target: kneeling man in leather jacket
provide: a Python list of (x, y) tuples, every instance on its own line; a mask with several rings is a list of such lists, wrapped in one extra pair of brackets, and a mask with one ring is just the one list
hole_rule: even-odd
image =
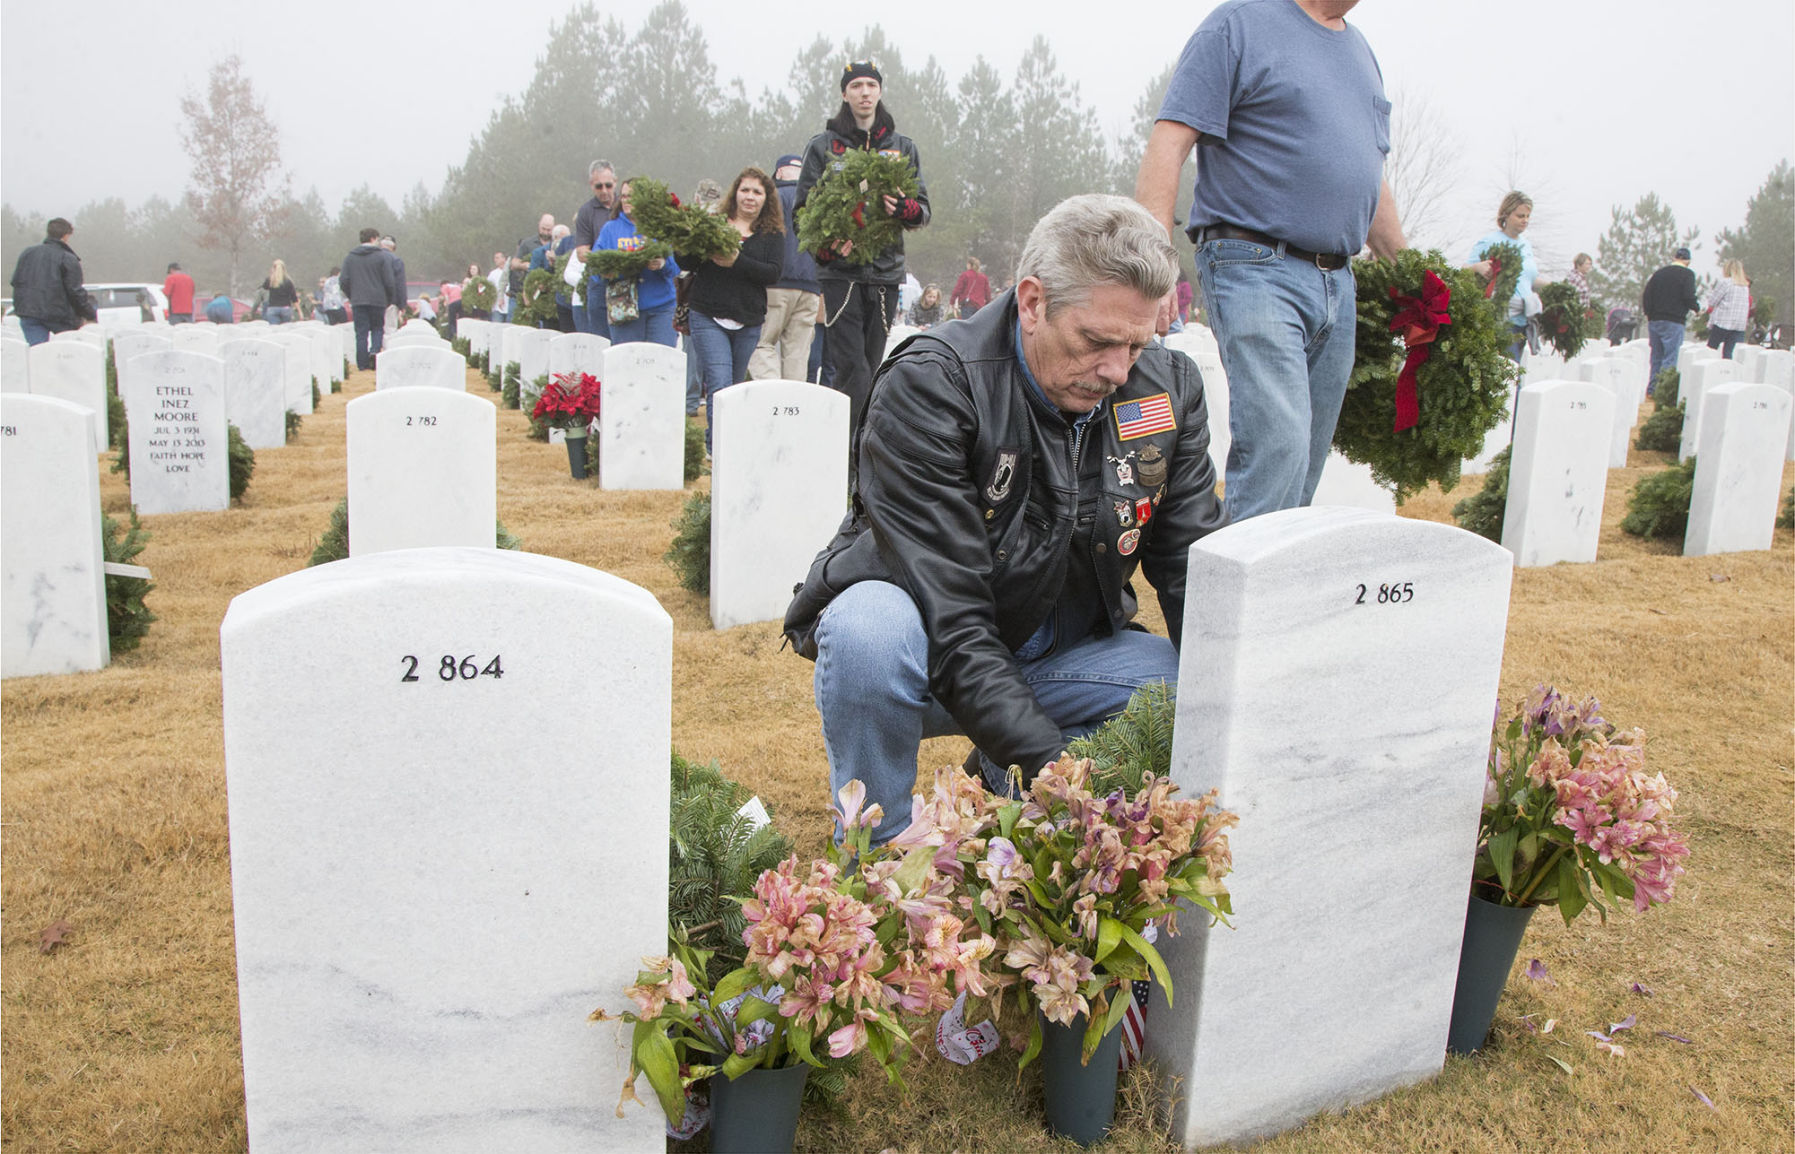
[[(1004, 767), (1018, 766), (1026, 783), (1068, 742), (1117, 714), (1142, 684), (1176, 679), (1189, 545), (1226, 521), (1216, 494), (1202, 382), (1192, 361), (1153, 342), (1159, 302), (1175, 285), (1178, 262), (1162, 225), (1127, 198), (1085, 194), (1057, 205), (1032, 231), (1019, 263), (1017, 285), (969, 319), (938, 326), (907, 340), (882, 367), (856, 437), (859, 492), (838, 534), (816, 559), (784, 618), (785, 631), (800, 653), (816, 661), (815, 690), (834, 791), (857, 777), (885, 813), (874, 840), (886, 841), (908, 825), (921, 738), (963, 732), (977, 745), (988, 786), (1006, 789)], [(1137, 566), (1157, 591), (1171, 640), (1133, 626)]]

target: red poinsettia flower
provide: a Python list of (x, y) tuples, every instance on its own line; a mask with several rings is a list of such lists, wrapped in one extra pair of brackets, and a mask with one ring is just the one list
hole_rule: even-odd
[(569, 372), (551, 378), (532, 411), (532, 416), (556, 427), (567, 428), (585, 425), (600, 415), (601, 382), (590, 374)]

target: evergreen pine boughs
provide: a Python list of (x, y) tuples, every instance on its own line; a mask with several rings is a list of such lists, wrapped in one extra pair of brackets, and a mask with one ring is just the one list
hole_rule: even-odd
[(683, 480), (688, 485), (703, 475), (706, 470), (705, 460), (704, 427), (695, 421), (687, 421), (685, 432), (683, 470)]
[(110, 472), (116, 474), (122, 473), (128, 481), (130, 474), (128, 421), (121, 415), (119, 419), (119, 426), (113, 443), (117, 451)]
[(1164, 682), (1144, 685), (1133, 694), (1124, 710), (1091, 734), (1068, 743), (1068, 752), (1075, 758), (1091, 758), (1093, 762), (1091, 790), (1101, 797), (1120, 787), (1132, 796), (1140, 787), (1144, 775), (1169, 776), (1175, 714), (1175, 690)]
[(1697, 458), (1692, 456), (1684, 462), (1644, 478), (1636, 485), (1629, 501), (1629, 511), (1620, 523), (1623, 530), (1636, 536), (1651, 538), (1670, 538), (1680, 541), (1686, 532)]
[(525, 279), (521, 293), (522, 303), (517, 312), (523, 316), (526, 322), (551, 327), (557, 322), (556, 290), (559, 283), (552, 272), (547, 269), (539, 268), (529, 272)]
[(664, 184), (646, 177), (635, 177), (626, 182), (630, 185), (631, 218), (640, 234), (667, 244), (680, 260), (695, 264), (715, 256), (725, 256), (740, 250), (741, 236), (727, 220), (695, 205), (681, 205)]
[[(347, 498), (345, 497), (333, 508), (327, 528), (307, 563), (308, 567), (315, 566), (345, 559), (349, 556), (349, 531), (347, 517)], [(495, 544), (500, 549), (522, 550), (522, 542), (508, 531), (501, 521), (495, 521)]]
[(317, 380), (314, 379), (311, 386), (312, 396), (312, 404), (315, 412), (321, 405), (321, 392)]
[(840, 259), (851, 265), (866, 265), (877, 259), (901, 240), (903, 225), (884, 210), (883, 197), (889, 195), (901, 200), (915, 197), (919, 189), (914, 168), (907, 158), (864, 149), (853, 149), (831, 163), (811, 189), (798, 219), (799, 249), (814, 254), (834, 241), (852, 241), (852, 251)]
[(1792, 487), (1783, 504), (1775, 523), (1775, 527), (1782, 528), (1795, 529), (1795, 487)]
[(668, 892), (669, 922), (686, 930), (689, 942), (698, 948), (715, 951), (706, 969), (713, 983), (745, 960), (743, 931), (747, 928), (740, 901), (753, 896), (753, 883), (764, 870), (775, 867), (793, 852), (792, 842), (769, 823), (755, 830), (750, 819), (738, 812), (751, 797), (749, 789), (724, 777), (716, 763), (702, 767), (673, 754), (671, 760), (670, 842)]
[(1505, 447), (1492, 459), (1482, 487), (1479, 492), (1460, 501), (1453, 507), (1452, 514), (1458, 526), (1500, 544), (1505, 518), (1505, 510), (1509, 479), (1511, 447)]
[(452, 351), (460, 355), (471, 364), (473, 359), (471, 355), (470, 342), (469, 338), (457, 336), (450, 341)]
[(638, 275), (645, 271), (650, 261), (657, 259), (664, 259), (674, 254), (669, 244), (649, 239), (642, 247), (633, 250), (591, 249), (585, 263), (589, 274), (607, 279), (615, 279)]
[(1542, 311), (1538, 319), (1539, 331), (1543, 337), (1566, 362), (1577, 356), (1585, 343), (1584, 310), (1575, 287), (1565, 282), (1555, 282), (1540, 289)]
[[(1471, 271), (1453, 266), (1440, 252), (1402, 251), (1394, 261), (1355, 260), (1357, 315), (1355, 361), (1334, 437), (1334, 446), (1351, 460), (1369, 465), (1377, 483), (1394, 489), (1399, 503), (1432, 481), (1448, 490), (1458, 482), (1462, 462), (1481, 453), (1485, 434), (1501, 420), (1520, 368), (1505, 355), (1509, 337), (1505, 323), (1483, 304), (1480, 279)], [(1416, 372), (1419, 424), (1394, 433), (1397, 381), (1408, 352), (1391, 324), (1402, 307), (1392, 295), (1419, 297), (1426, 271), (1433, 271), (1450, 289), (1449, 323), (1439, 326), (1426, 360)]]
[(247, 444), (234, 424), (227, 424), (227, 447), (230, 499), (239, 500), (248, 487), (255, 468), (255, 453)]
[(695, 492), (688, 497), (679, 516), (672, 523), (676, 535), (663, 558), (675, 572), (682, 587), (701, 596), (709, 596), (710, 529), (711, 503), (709, 492)]
[(285, 412), (285, 442), (289, 444), (298, 436), (304, 418), (294, 410), (290, 409)]
[(497, 304), (497, 290), (487, 277), (473, 277), (464, 285), (462, 298), (464, 309), (488, 312)]
[(507, 409), (519, 409), (521, 405), (520, 387), (521, 377), (521, 368), (518, 362), (509, 362), (504, 369), (501, 403), (501, 407)]
[(1509, 241), (1505, 241), (1486, 247), (1481, 259), (1492, 261), (1493, 272), (1492, 276), (1493, 288), (1488, 281), (1478, 280), (1480, 291), (1488, 287), (1486, 298), (1494, 308), (1499, 321), (1506, 324), (1510, 309), (1509, 303), (1513, 297), (1519, 282), (1523, 265), (1523, 258), (1519, 246)]
[[(135, 649), (157, 617), (144, 604), (144, 597), (155, 588), (151, 581), (134, 577), (105, 575), (105, 582), (110, 649), (114, 655)], [(129, 529), (120, 536), (120, 524), (109, 515), (102, 518), (103, 555), (105, 562), (132, 564), (150, 540), (150, 534), (142, 529), (136, 511), (132, 509), (129, 516)]]
[(1639, 427), (1635, 441), (1636, 447), (1641, 450), (1675, 453), (1679, 451), (1685, 414), (1680, 404), (1680, 373), (1671, 367), (1660, 372), (1653, 388), (1654, 411)]

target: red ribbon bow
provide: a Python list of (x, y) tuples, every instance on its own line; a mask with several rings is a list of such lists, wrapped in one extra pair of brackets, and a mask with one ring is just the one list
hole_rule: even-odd
[(1486, 299), (1491, 298), (1502, 268), (1501, 259), (1492, 257), (1489, 261), (1490, 267), (1490, 273), (1483, 294)]
[(1396, 413), (1393, 431), (1401, 432), (1418, 424), (1419, 413), (1416, 377), (1418, 368), (1429, 359), (1431, 343), (1435, 340), (1440, 326), (1451, 323), (1448, 311), (1451, 290), (1432, 270), (1425, 270), (1420, 298), (1405, 296), (1392, 285), (1388, 292), (1398, 306), (1398, 311), (1390, 324), (1390, 330), (1401, 334), (1408, 353), (1398, 377), (1396, 396)]

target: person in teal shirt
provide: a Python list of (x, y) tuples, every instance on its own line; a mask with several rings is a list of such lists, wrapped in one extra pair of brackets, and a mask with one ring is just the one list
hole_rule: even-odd
[(229, 324), (234, 322), (234, 308), (232, 300), (223, 294), (218, 294), (206, 305), (205, 316), (207, 321), (219, 324)]
[(1496, 272), (1491, 261), (1483, 256), (1492, 247), (1504, 243), (1514, 244), (1521, 252), (1522, 268), (1507, 309), (1511, 331), (1509, 358), (1519, 362), (1522, 348), (1529, 343), (1528, 326), (1532, 315), (1537, 313), (1537, 307), (1530, 308), (1530, 299), (1539, 287), (1540, 275), (1534, 252), (1529, 241), (1522, 235), (1529, 226), (1533, 202), (1522, 192), (1511, 190), (1500, 203), (1497, 215), (1497, 229), (1480, 238), (1472, 247), (1468, 266), (1487, 280)]

